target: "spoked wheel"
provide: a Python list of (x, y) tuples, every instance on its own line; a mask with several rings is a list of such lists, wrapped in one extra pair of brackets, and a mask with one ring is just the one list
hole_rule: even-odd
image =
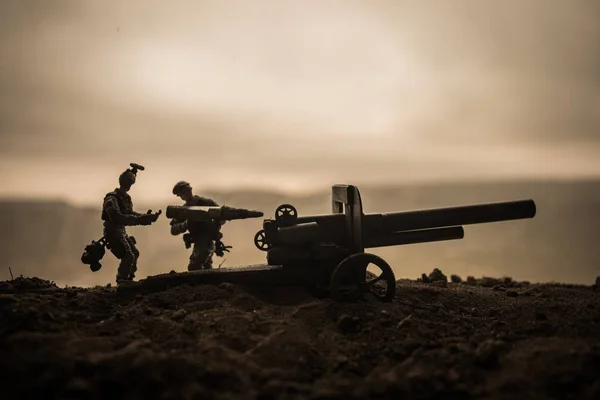
[(292, 223), (296, 220), (297, 216), (297, 211), (295, 207), (289, 204), (283, 204), (276, 208), (275, 217), (276, 221), (287, 223)]
[(259, 230), (261, 231), (257, 232), (254, 238), (254, 242), (256, 246), (259, 250), (266, 251), (270, 249), (270, 244), (267, 242), (266, 237), (266, 232), (263, 230)]
[(380, 257), (369, 253), (358, 253), (350, 256), (343, 260), (336, 268), (331, 276), (330, 289), (331, 297), (336, 300), (341, 301), (358, 301), (367, 293), (371, 294), (377, 299), (381, 301), (390, 302), (394, 299), (395, 295), (396, 282), (394, 273), (388, 263)]

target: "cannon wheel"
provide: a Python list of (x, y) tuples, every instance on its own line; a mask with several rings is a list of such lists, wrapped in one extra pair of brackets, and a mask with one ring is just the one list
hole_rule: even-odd
[(276, 221), (287, 223), (293, 223), (296, 219), (298, 215), (297, 211), (295, 207), (289, 204), (283, 204), (278, 206), (275, 212), (275, 217)]
[(256, 234), (254, 238), (254, 242), (256, 246), (259, 250), (266, 251), (270, 249), (270, 245), (269, 244), (266, 240), (266, 232), (263, 230), (259, 230)]
[[(391, 302), (395, 296), (396, 281), (395, 276), (389, 264), (382, 258), (373, 254), (365, 253), (358, 253), (352, 255), (341, 261), (333, 272), (331, 277), (330, 288), (331, 297), (336, 300), (341, 301), (356, 301), (362, 298), (365, 293), (371, 293), (376, 299), (387, 302)], [(372, 275), (367, 269), (369, 264), (373, 264), (381, 270), (381, 273), (374, 277), (368, 275)], [(386, 287), (375, 286), (376, 283), (384, 283)]]

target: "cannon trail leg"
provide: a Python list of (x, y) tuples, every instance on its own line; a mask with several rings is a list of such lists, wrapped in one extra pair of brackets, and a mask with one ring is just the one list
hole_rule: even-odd
[[(394, 274), (391, 268), (387, 262), (381, 258), (375, 255), (366, 253), (359, 253), (350, 256), (343, 260), (336, 268), (331, 276), (330, 289), (332, 298), (339, 301), (356, 301), (363, 297), (365, 293), (369, 293), (377, 299), (382, 301), (391, 302), (395, 296), (396, 283)], [(370, 264), (374, 265), (379, 269), (380, 273), (374, 276), (367, 269)]]

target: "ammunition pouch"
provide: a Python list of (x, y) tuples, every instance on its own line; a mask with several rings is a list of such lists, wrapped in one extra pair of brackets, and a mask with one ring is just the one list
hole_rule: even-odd
[(105, 254), (105, 248), (107, 243), (104, 237), (97, 241), (92, 240), (90, 244), (86, 246), (82, 255), (81, 258), (82, 263), (90, 266), (91, 271), (96, 272), (100, 270), (102, 266), (100, 261)]

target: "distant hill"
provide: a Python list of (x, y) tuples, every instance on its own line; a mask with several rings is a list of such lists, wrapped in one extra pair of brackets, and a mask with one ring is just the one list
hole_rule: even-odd
[[(508, 275), (520, 280), (541, 281), (555, 281), (590, 284), (600, 272), (600, 181), (569, 182), (542, 181), (532, 182), (465, 183), (430, 185), (360, 186), (365, 213), (388, 212), (532, 198), (536, 201), (538, 212), (534, 219), (481, 225), (465, 226), (464, 240), (376, 249), (372, 252), (383, 256), (395, 269), (397, 277), (414, 277), (438, 267), (449, 274), (472, 275)], [(8, 267), (12, 267), (13, 273), (51, 279), (62, 285), (84, 285), (105, 284), (115, 280), (117, 261), (109, 252), (104, 258), (102, 270), (93, 274), (80, 260), (83, 249), (92, 239), (98, 239), (102, 234), (102, 224), (99, 218), (100, 210), (76, 207), (63, 202), (13, 200), (0, 201), (0, 274), (2, 279), (8, 278)], [(180, 238), (169, 235), (168, 219), (162, 217), (152, 227), (135, 227), (128, 229), (137, 239), (141, 253), (138, 277), (170, 270), (185, 271), (189, 254)], [(300, 214), (325, 214), (331, 211), (330, 187), (319, 193), (308, 196), (288, 196), (266, 192), (221, 192), (203, 193), (221, 204), (258, 209), (270, 218), (278, 204), (289, 203), (295, 205)], [(262, 219), (229, 222), (224, 227), (225, 243), (233, 245), (232, 253), (226, 256), (225, 266), (241, 265), (265, 262), (265, 254), (254, 247), (253, 236), (262, 227)], [(164, 210), (165, 205), (144, 205), (142, 199), (133, 198), (137, 210), (143, 212), (148, 208)], [(222, 260), (216, 257), (217, 266)]]

